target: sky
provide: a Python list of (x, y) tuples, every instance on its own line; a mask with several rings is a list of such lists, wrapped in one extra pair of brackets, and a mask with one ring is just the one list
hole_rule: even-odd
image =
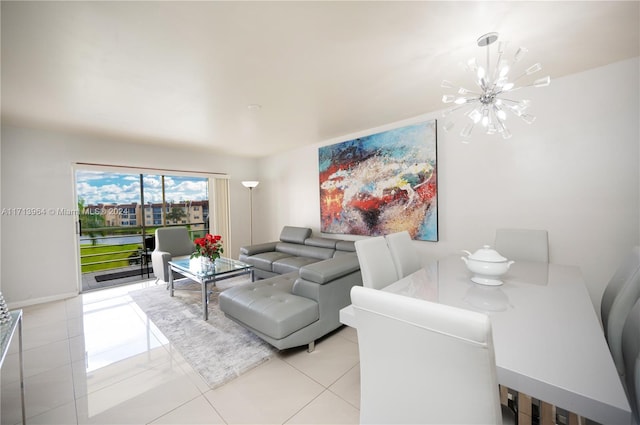
[[(78, 170), (76, 174), (76, 184), (78, 200), (84, 200), (84, 205), (102, 204), (125, 204), (135, 202), (140, 203), (140, 183), (139, 174), (129, 174), (100, 171)], [(208, 179), (204, 177), (165, 176), (165, 190), (167, 202), (193, 201), (208, 199)], [(162, 203), (162, 184), (160, 175), (143, 174), (144, 190), (144, 202)]]

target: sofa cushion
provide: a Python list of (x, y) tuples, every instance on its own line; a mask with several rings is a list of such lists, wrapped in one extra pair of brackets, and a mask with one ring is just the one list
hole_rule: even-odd
[(256, 330), (275, 339), (281, 339), (319, 319), (319, 305), (314, 301), (291, 293), (292, 287), (297, 275), (297, 271), (287, 274), (231, 288), (222, 292), (219, 297), (220, 309), (226, 314)]
[(303, 266), (317, 262), (322, 260), (316, 258), (291, 256), (274, 261), (272, 265), (272, 271), (276, 273), (281, 274), (289, 273), (294, 271), (298, 271)]
[(276, 245), (276, 251), (281, 252), (288, 254), (292, 256), (305, 257), (309, 257), (321, 260), (332, 258), (335, 251), (333, 249), (317, 247), (313, 246), (308, 246), (301, 244), (285, 243), (281, 242)]
[(272, 266), (273, 262), (291, 256), (291, 255), (281, 252), (273, 251), (271, 252), (266, 252), (246, 257), (242, 257), (242, 259), (240, 260), (252, 265), (257, 268), (268, 271), (273, 271)]
[(311, 235), (312, 231), (310, 228), (306, 228), (290, 226), (284, 226), (281, 232), (280, 237), (281, 242), (287, 242), (300, 244), (304, 244), (305, 239), (306, 239)]

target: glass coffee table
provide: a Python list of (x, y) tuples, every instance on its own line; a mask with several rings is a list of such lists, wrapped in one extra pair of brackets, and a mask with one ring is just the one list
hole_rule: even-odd
[(251, 281), (254, 281), (254, 271), (252, 265), (233, 259), (221, 257), (215, 260), (215, 267), (206, 271), (202, 270), (199, 266), (199, 261), (191, 261), (187, 258), (174, 260), (168, 262), (170, 270), (169, 275), (169, 286), (170, 296), (174, 297), (173, 271), (200, 284), (201, 288), (203, 311), (203, 319), (208, 321), (208, 315), (209, 293), (208, 286), (212, 283), (214, 287), (216, 281), (247, 274), (251, 274)]

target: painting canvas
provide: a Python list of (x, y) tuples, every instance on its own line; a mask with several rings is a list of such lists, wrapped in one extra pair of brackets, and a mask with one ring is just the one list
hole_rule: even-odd
[(377, 236), (407, 230), (414, 240), (438, 241), (436, 127), (436, 120), (407, 126), (328, 146), (319, 148), (319, 168), (321, 231), (327, 233)]

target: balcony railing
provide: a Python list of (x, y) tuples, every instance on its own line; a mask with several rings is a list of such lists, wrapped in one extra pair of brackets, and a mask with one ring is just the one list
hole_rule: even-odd
[[(129, 226), (127, 227), (108, 227), (83, 229), (80, 239), (80, 254), (81, 268), (83, 276), (90, 273), (95, 275), (95, 280), (99, 282), (118, 279), (140, 275), (149, 277), (152, 271), (150, 261), (152, 252), (155, 247), (155, 229), (159, 227), (146, 227), (144, 237), (142, 227)], [(208, 230), (205, 222), (174, 225), (188, 227), (192, 239), (203, 236)]]

